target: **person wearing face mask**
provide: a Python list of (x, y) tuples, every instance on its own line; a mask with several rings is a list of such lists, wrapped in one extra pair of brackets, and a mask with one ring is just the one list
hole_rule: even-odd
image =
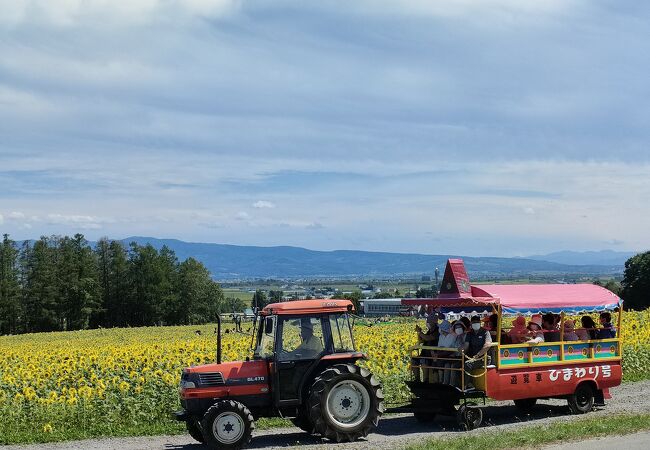
[[(447, 356), (451, 358), (456, 358), (460, 357), (460, 351), (464, 349), (465, 341), (466, 326), (463, 321), (459, 320), (454, 322), (451, 328), (448, 339), (451, 342), (445, 347), (457, 349), (457, 351), (451, 352)], [(458, 387), (460, 383), (460, 372), (457, 370), (451, 370), (452, 368), (457, 369), (461, 367), (461, 365), (459, 361), (450, 360), (445, 362), (445, 367), (442, 383)]]
[[(470, 373), (473, 370), (485, 367), (483, 356), (491, 349), (492, 340), (489, 332), (481, 326), (481, 320), (480, 316), (476, 315), (471, 317), (471, 329), (467, 332), (464, 345), (465, 353), (468, 358), (465, 363), (465, 370)], [(470, 382), (466, 384), (466, 389), (473, 389), (474, 385)], [(488, 364), (490, 364), (489, 358), (488, 356)]]
[[(444, 348), (449, 348), (453, 346), (456, 337), (452, 329), (452, 325), (447, 320), (443, 320), (439, 325), (439, 330), (440, 334), (437, 346)], [(438, 351), (436, 356), (438, 357), (436, 364), (440, 369), (438, 369), (438, 381), (444, 384), (445, 367), (450, 362), (444, 358), (449, 358), (450, 352), (446, 351)]]

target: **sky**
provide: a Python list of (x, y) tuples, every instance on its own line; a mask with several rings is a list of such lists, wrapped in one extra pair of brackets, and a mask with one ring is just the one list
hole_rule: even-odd
[(290, 245), (322, 250), (349, 249), (483, 256), (519, 256), (563, 250), (647, 250), (650, 246), (650, 3), (637, 1), (563, 0), (524, 2), (517, 0), (358, 0), (354, 1), (134, 0), (125, 3), (106, 0), (0, 0), (0, 231), (17, 240), (53, 234), (83, 233), (87, 238), (142, 236), (245, 245)]

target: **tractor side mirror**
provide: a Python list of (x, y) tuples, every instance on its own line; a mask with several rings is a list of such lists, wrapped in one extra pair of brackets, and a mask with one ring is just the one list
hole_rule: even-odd
[(267, 317), (265, 320), (265, 322), (264, 333), (269, 334), (271, 334), (273, 331), (273, 318), (271, 317)]

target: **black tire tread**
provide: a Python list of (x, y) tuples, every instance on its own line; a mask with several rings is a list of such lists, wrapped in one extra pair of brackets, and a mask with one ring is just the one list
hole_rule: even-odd
[[(567, 400), (569, 408), (573, 414), (585, 414), (593, 409), (595, 399), (594, 398), (595, 391), (591, 385), (587, 383), (580, 383), (576, 388), (575, 392), (569, 396)], [(577, 399), (578, 393), (582, 389), (589, 389), (590, 401), (585, 407), (581, 407), (578, 403)]]
[(314, 428), (308, 415), (306, 411), (303, 411), (303, 415), (290, 419), (294, 426), (310, 434), (314, 434)]
[(201, 443), (205, 443), (205, 439), (202, 432), (199, 420), (195, 418), (191, 418), (186, 421), (186, 428), (190, 436), (197, 441)]
[[(474, 403), (469, 402), (460, 406), (457, 412), (457, 421), (460, 426), (466, 431), (470, 431), (481, 426), (483, 416), (482, 411), (480, 407)], [(474, 412), (478, 414), (478, 418), (477, 423), (469, 422), (467, 415), (469, 411)]]
[[(378, 424), (379, 418), (384, 412), (382, 387), (381, 382), (368, 370), (352, 364), (338, 364), (324, 370), (313, 382), (308, 400), (310, 422), (314, 425), (314, 432), (328, 439), (338, 443), (343, 442), (351, 442), (368, 435)], [(343, 431), (337, 429), (325, 419), (322, 411), (324, 399), (323, 395), (327, 387), (334, 383), (337, 379), (351, 376), (361, 382), (369, 388), (372, 404), (366, 421), (355, 429)]]

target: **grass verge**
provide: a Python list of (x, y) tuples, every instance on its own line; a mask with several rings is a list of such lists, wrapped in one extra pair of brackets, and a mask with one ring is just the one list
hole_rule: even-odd
[(498, 430), (481, 432), (477, 434), (463, 435), (454, 438), (432, 439), (420, 444), (408, 447), (408, 450), (458, 450), (500, 449), (530, 447), (538, 447), (543, 444), (549, 444), (568, 441), (581, 440), (609, 435), (622, 435), (650, 429), (650, 414), (622, 414), (605, 417), (598, 417), (579, 419), (566, 422), (559, 422), (544, 426), (528, 426), (512, 431), (506, 431)]

